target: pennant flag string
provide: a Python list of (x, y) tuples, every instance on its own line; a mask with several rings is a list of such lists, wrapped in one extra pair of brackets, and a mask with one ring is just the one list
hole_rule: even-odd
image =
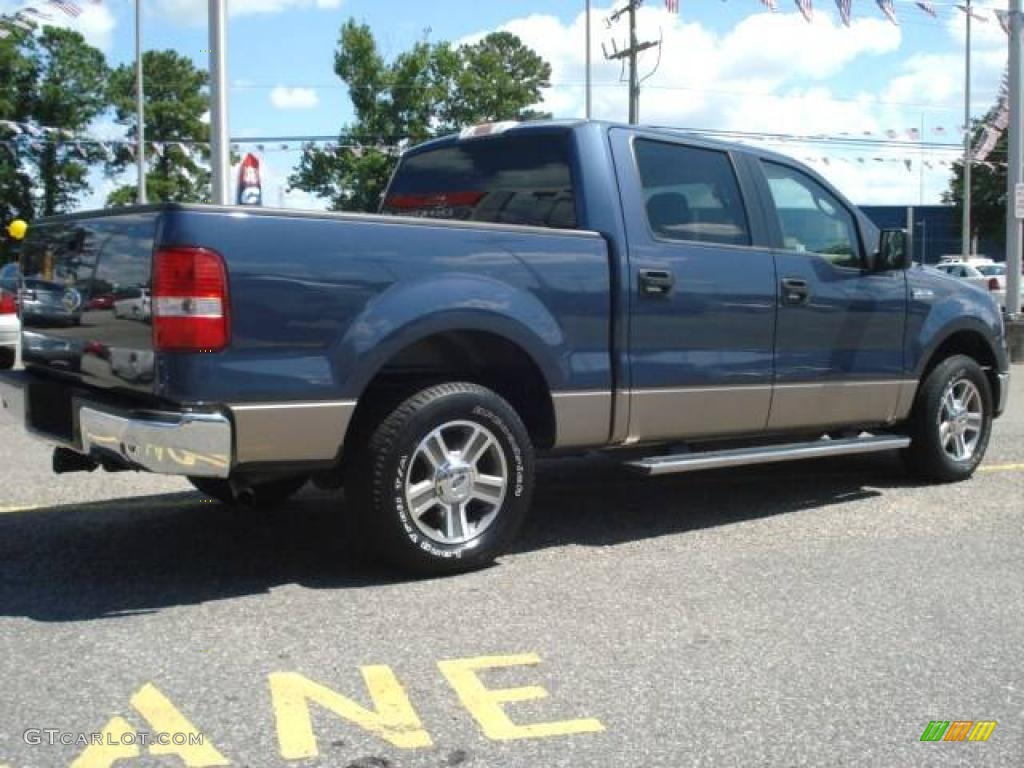
[(849, 27), (851, 23), (852, 0), (835, 0), (840, 14), (841, 21), (844, 26)]
[(813, 7), (812, 0), (795, 0), (796, 5), (807, 22), (813, 22)]
[(898, 26), (899, 22), (896, 16), (895, 6), (894, 5), (893, 0), (877, 0), (877, 4), (883, 13), (893, 24)]

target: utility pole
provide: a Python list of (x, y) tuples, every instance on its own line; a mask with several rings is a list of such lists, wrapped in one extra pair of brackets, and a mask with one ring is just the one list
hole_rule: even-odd
[(586, 83), (585, 106), (585, 116), (588, 121), (592, 116), (592, 91), (591, 38), (591, 0), (587, 0), (586, 5), (586, 20), (585, 24), (586, 34), (585, 57), (586, 55), (585, 78)]
[(136, 158), (138, 178), (137, 187), (137, 203), (144, 206), (147, 202), (146, 181), (144, 99), (142, 40), (142, 17), (141, 0), (135, 0), (135, 38), (137, 137)]
[(227, 72), (226, 61), (227, 57), (226, 26), (227, 21), (226, 0), (209, 0), (209, 58), (211, 105), (211, 174), (212, 202), (217, 205), (228, 205), (230, 197), (230, 178), (227, 91)]
[(967, 260), (971, 253), (971, 244), (972, 166), (972, 135), (970, 113), (971, 89), (971, 37), (973, 6), (971, 0), (967, 0), (965, 8), (966, 26), (965, 69), (964, 127), (963, 193), (962, 230), (962, 257)]
[(619, 51), (613, 41), (613, 53), (609, 55), (605, 50), (605, 58), (612, 60), (628, 60), (629, 76), (629, 123), (635, 125), (639, 120), (640, 79), (638, 69), (638, 55), (644, 51), (659, 46), (661, 42), (653, 41), (639, 42), (637, 38), (636, 21), (636, 12), (644, 0), (627, 0), (626, 6), (612, 13), (608, 20), (609, 24), (618, 20), (624, 15), (628, 15), (629, 33), (629, 42), (628, 47)]
[[(1024, 66), (1022, 47), (1024, 39), (1024, 17), (1022, 13), (1022, 0), (1010, 0), (1009, 11), (1010, 34), (1009, 38), (1008, 97), (1009, 118), (1008, 133), (1007, 214), (1007, 284), (1006, 311), (1012, 320), (1018, 319), (1021, 309), (1020, 297), (1022, 262), (1022, 223), (1018, 216), (1020, 212), (1016, 210), (1017, 191), (1021, 188), (1024, 153), (1022, 145), (1022, 122), (1024, 118), (1022, 107), (1021, 89), (1024, 85)], [(1023, 330), (1014, 322), (1018, 336)]]

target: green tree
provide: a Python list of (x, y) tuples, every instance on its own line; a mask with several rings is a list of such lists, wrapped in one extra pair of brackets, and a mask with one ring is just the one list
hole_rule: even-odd
[[(1007, 200), (1007, 134), (1004, 130), (991, 154), (991, 161), (986, 163), (973, 163), (971, 169), (971, 204), (972, 236), (993, 241), (1001, 245), (1005, 244)], [(954, 205), (958, 213), (958, 220), (962, 220), (964, 182), (963, 159), (954, 162), (949, 188), (943, 195), (943, 202)], [(980, 119), (972, 122), (972, 146), (978, 146), (985, 133), (985, 126), (994, 122), (1008, 93), (1008, 82), (1004, 75), (997, 103)]]
[(31, 134), (5, 143), (0, 174), (0, 210), (26, 217), (47, 216), (71, 210), (88, 188), (88, 167), (98, 160), (99, 147), (69, 141), (70, 137), (85, 130), (106, 107), (104, 84), (108, 72), (103, 54), (88, 44), (78, 32), (45, 26), (40, 32), (15, 31), (0, 43), (0, 118), (29, 125)]
[(432, 44), (421, 41), (389, 62), (384, 59), (368, 26), (350, 19), (342, 26), (335, 58), (335, 73), (347, 85), (355, 114), (354, 122), (342, 128), (337, 148), (318, 149), (308, 146), (288, 184), (324, 198), (334, 210), (375, 211), (398, 158), (398, 146), (449, 133), (465, 125), (491, 121), (529, 119), (543, 116), (528, 109), (541, 100), (542, 90), (550, 84), (551, 66), (513, 35), (503, 32), (491, 34), (476, 43), (455, 47), (445, 42)]
[[(35, 61), (24, 54), (23, 45), (30, 34), (12, 25), (3, 25), (4, 29), (10, 34), (0, 40), (0, 120), (21, 123), (30, 120), (30, 94), (36, 78)], [(15, 139), (17, 134), (14, 128), (0, 126), (0, 229), (15, 217), (27, 218), (32, 216), (32, 180), (27, 171), (22, 165)], [(4, 236), (0, 235), (0, 265), (15, 258), (15, 246)]]
[[(195, 202), (208, 198), (210, 189), (209, 152), (209, 126), (201, 120), (208, 107), (208, 73), (197, 69), (189, 58), (170, 50), (145, 52), (143, 59), (145, 82), (145, 132), (147, 160), (146, 189), (149, 201)], [(135, 81), (135, 63), (118, 67), (111, 74), (108, 92), (118, 123), (126, 126), (128, 141), (137, 141)], [(118, 149), (108, 167), (109, 174), (119, 173), (135, 162), (134, 150), (125, 145)], [(127, 205), (136, 203), (137, 185), (127, 185), (117, 189), (108, 196), (107, 205)]]
[(31, 44), (36, 61), (35, 77), (29, 103), (29, 112), (36, 127), (56, 128), (56, 132), (46, 132), (29, 142), (28, 160), (37, 191), (34, 207), (35, 215), (48, 216), (71, 210), (81, 195), (89, 189), (87, 177), (89, 166), (102, 158), (100, 148), (92, 144), (76, 144), (65, 140), (71, 135), (83, 133), (92, 121), (104, 111), (107, 105), (105, 85), (109, 71), (102, 53), (88, 44), (77, 31), (47, 26)]
[[(0, 119), (28, 126), (27, 130), (0, 128), (0, 218), (4, 223), (15, 217), (28, 219), (70, 211), (88, 188), (88, 169), (101, 156), (98, 146), (73, 142), (71, 137), (82, 132), (106, 108), (105, 83), (108, 70), (102, 53), (88, 44), (78, 32), (51, 27), (25, 29), (12, 25), (3, 25), (8, 34), (0, 42)], [(6, 260), (14, 254), (13, 244), (5, 241), (1, 257)]]

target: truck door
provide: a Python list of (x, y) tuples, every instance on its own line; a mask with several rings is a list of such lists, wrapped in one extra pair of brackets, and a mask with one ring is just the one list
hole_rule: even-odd
[(781, 430), (887, 422), (911, 400), (914, 384), (903, 380), (903, 348), (906, 304), (906, 280), (904, 271), (868, 272), (867, 249), (876, 246), (866, 241), (860, 224), (852, 209), (826, 186), (801, 169), (783, 162), (760, 160), (770, 226), (777, 230), (778, 312), (775, 364), (776, 382), (768, 429)]
[(629, 266), (629, 439), (639, 441), (757, 433), (765, 429), (771, 400), (776, 280), (772, 253), (768, 247), (754, 186), (737, 167), (737, 156), (715, 144), (614, 128), (611, 137), (626, 225)]

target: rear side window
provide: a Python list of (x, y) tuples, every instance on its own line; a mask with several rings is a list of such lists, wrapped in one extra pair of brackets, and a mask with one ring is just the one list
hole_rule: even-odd
[(469, 140), (447, 147), (411, 155), (402, 160), (382, 205), (381, 213), (441, 219), (500, 223), (571, 229), (578, 227), (567, 136), (535, 135), (531, 136), (506, 136), (496, 139)]
[(639, 140), (634, 143), (648, 221), (655, 235), (664, 239), (738, 245), (751, 245), (751, 239), (746, 213), (736, 177), (729, 156), (721, 151), (647, 140)]

